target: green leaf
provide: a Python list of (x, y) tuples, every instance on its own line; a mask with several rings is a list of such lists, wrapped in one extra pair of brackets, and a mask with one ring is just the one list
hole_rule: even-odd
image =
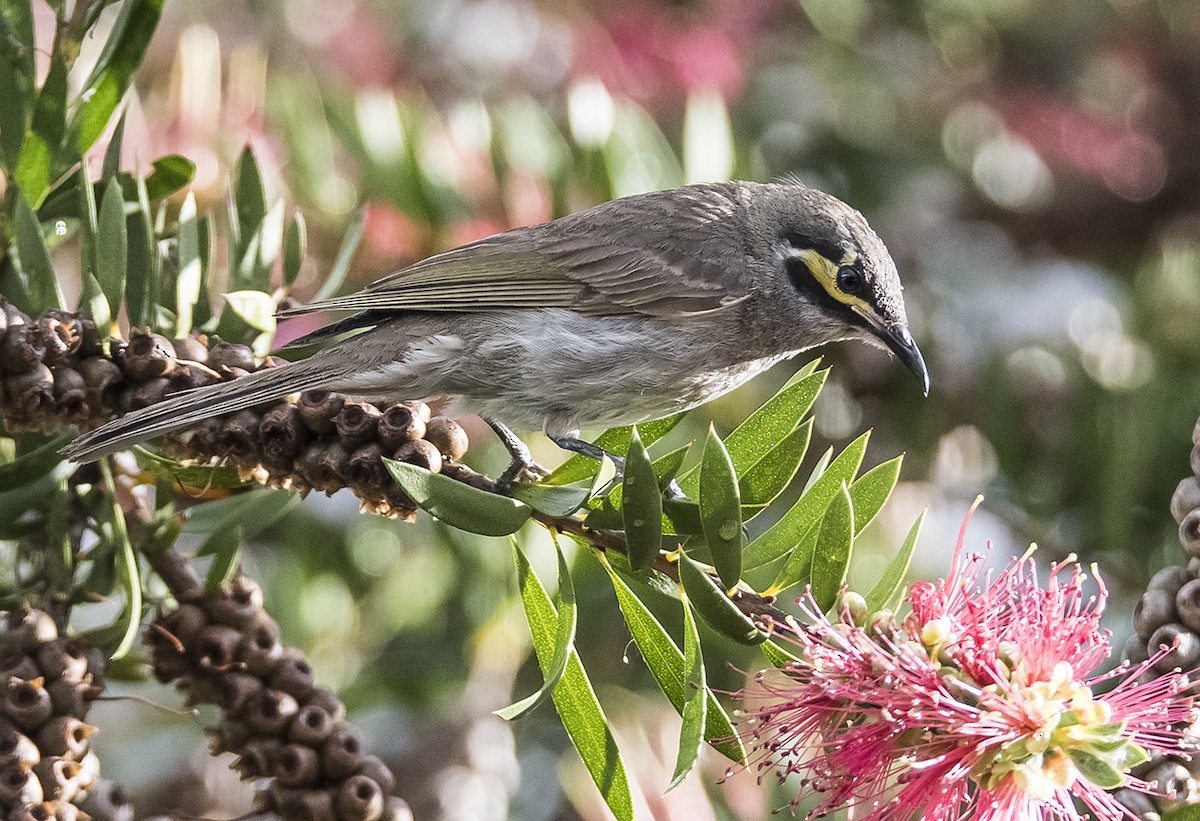
[[(157, 276), (157, 263), (149, 221), (140, 209), (126, 215), (126, 262), (124, 278), (124, 298), (129, 324), (135, 327), (144, 327), (149, 325), (151, 313), (151, 284)], [(101, 208), (103, 222), (103, 200)], [(102, 227), (101, 236), (105, 235)]]
[(759, 644), (767, 638), (767, 634), (761, 631), (741, 612), (733, 601), (699, 565), (681, 551), (678, 564), (680, 580), (698, 614), (708, 625), (718, 632), (741, 643), (751, 645)]
[[(737, 475), (741, 476), (776, 449), (782, 440), (795, 430), (820, 393), (828, 374), (828, 369), (787, 384), (755, 411), (724, 440)], [(697, 471), (691, 471), (679, 480), (681, 488), (689, 495), (693, 495), (698, 487)]]
[(117, 176), (120, 171), (121, 161), (121, 151), (128, 110), (126, 108), (121, 114), (114, 128), (112, 136), (105, 150), (102, 167), (100, 182), (106, 185), (107, 181)]
[(21, 147), (14, 173), (14, 179), (34, 209), (40, 205), (48, 190), (55, 170), (54, 163), (61, 146), (66, 117), (67, 69), (62, 56), (57, 51), (51, 57), (50, 68), (34, 108), (30, 129)]
[(903, 459), (902, 454), (867, 471), (851, 485), (851, 495), (854, 507), (855, 535), (859, 534), (874, 518), (890, 496), (898, 479)]
[(296, 211), (293, 220), (288, 225), (284, 235), (283, 260), (283, 274), (285, 286), (291, 286), (299, 274), (306, 255), (307, 247), (307, 233), (306, 224), (301, 212)]
[(210, 592), (219, 589), (220, 585), (232, 577), (236, 569), (244, 538), (242, 527), (237, 524), (216, 530), (197, 550), (196, 556), (210, 555), (214, 557), (205, 581), (205, 589)]
[[(605, 716), (577, 653), (572, 648), (563, 676), (553, 691), (552, 697), (563, 726), (610, 810), (619, 821), (633, 821), (634, 815), (632, 796), (623, 762)], [(530, 628), (534, 646), (544, 677), (550, 672), (559, 624), (558, 612), (535, 574), (519, 577), (525, 582), (520, 590), (522, 602)]]
[[(155, 202), (169, 197), (191, 183), (195, 176), (196, 166), (191, 160), (180, 155), (173, 154), (164, 156), (154, 161), (152, 172), (144, 178), (149, 200)], [(134, 184), (131, 175), (121, 175), (128, 180), (128, 184)]]
[(59, 452), (72, 438), (72, 434), (64, 434), (51, 439), (29, 451), (20, 455), (12, 461), (0, 465), (0, 493), (11, 491), (30, 484), (52, 472), (64, 459)]
[(672, 778), (667, 788), (668, 792), (680, 784), (695, 766), (704, 738), (706, 720), (708, 691), (698, 631), (690, 606), (685, 595), (683, 602), (684, 656), (683, 666), (685, 673), (683, 692), (684, 703), (681, 715), (683, 719), (676, 764)]
[(113, 319), (112, 311), (98, 281), (93, 273), (89, 271), (83, 273), (80, 306), (80, 311), (85, 315), (91, 318), (99, 329), (106, 331), (111, 326)]
[(129, 85), (133, 73), (140, 63), (161, 15), (164, 0), (125, 0), (96, 63), (79, 96), (80, 102), (72, 114), (69, 131), (75, 135), (75, 155), (85, 155), (104, 130)]
[(1079, 748), (1068, 748), (1067, 752), (1076, 768), (1083, 778), (1102, 789), (1111, 790), (1120, 787), (1125, 781), (1125, 776), (1101, 758)]
[(1185, 804), (1176, 808), (1168, 810), (1161, 813), (1161, 821), (1200, 821), (1200, 804)]
[(133, 452), (140, 466), (158, 476), (166, 477), (173, 483), (185, 489), (222, 490), (238, 489), (247, 486), (248, 482), (241, 479), (237, 467), (225, 465), (206, 465), (184, 464), (141, 447), (135, 446)]
[(86, 161), (81, 161), (75, 175), (75, 183), (79, 199), (80, 268), (86, 284), (86, 275), (96, 273), (96, 242), (98, 231), (98, 216), (95, 189), (88, 179), (88, 167)]
[(510, 492), (513, 497), (525, 503), (534, 509), (549, 516), (561, 517), (570, 515), (584, 505), (592, 494), (592, 489), (572, 486), (550, 486), (537, 482), (532, 483), (516, 482), (511, 487)]
[(358, 209), (347, 228), (333, 266), (328, 273), (314, 297), (312, 301), (318, 301), (329, 298), (336, 294), (342, 285), (349, 271), (351, 263), (364, 234), (366, 210), (364, 205)]
[(300, 502), (300, 496), (286, 491), (257, 488), (219, 500), (206, 502), (191, 509), (181, 532), (196, 534), (211, 534), (237, 526), (241, 528), (243, 541), (250, 539), (282, 517)]
[(189, 191), (180, 209), (178, 235), (179, 271), (176, 282), (176, 336), (180, 338), (188, 336), (193, 327), (194, 307), (199, 300), (203, 280), (199, 244), (199, 232), (194, 194)]
[(26, 284), (33, 309), (30, 313), (39, 314), (52, 308), (65, 308), (65, 299), (61, 290), (45, 244), (38, 219), (23, 193), (18, 192), (15, 199), (13, 217), (15, 240), (21, 271), (24, 275)]
[[(233, 202), (237, 228), (237, 243), (235, 247), (235, 259), (239, 262), (245, 258), (249, 249), (252, 237), (262, 224), (267, 213), (266, 194), (261, 171), (250, 146), (246, 144), (239, 157), (233, 195)], [(258, 287), (252, 283), (238, 281), (234, 284), (239, 288)]]
[(98, 221), (98, 231), (96, 277), (111, 309), (118, 312), (125, 296), (128, 253), (128, 236), (123, 194), (120, 185), (115, 179), (111, 179), (106, 186), (101, 200)]
[(833, 449), (831, 445), (822, 455), (814, 466), (801, 492), (801, 497), (809, 492), (817, 481), (822, 477), (828, 468), (833, 456)]
[(635, 426), (625, 460), (625, 467), (622, 485), (622, 518), (625, 530), (629, 561), (634, 570), (648, 568), (658, 556), (662, 545), (662, 494), (658, 486), (651, 461)]
[(515, 499), (484, 491), (413, 465), (384, 458), (384, 464), (404, 492), (421, 508), (445, 523), (463, 530), (481, 535), (504, 536), (514, 533), (531, 517), (532, 510), (528, 505)]
[(722, 582), (728, 588), (734, 587), (741, 578), (744, 537), (742, 527), (740, 494), (730, 455), (710, 424), (702, 458), (699, 482), (699, 505), (703, 532), (713, 563)]
[[(110, 512), (113, 538), (117, 546), (116, 554), (118, 574), (126, 597), (125, 617), (127, 621), (124, 632), (117, 647), (111, 655), (111, 659), (119, 659), (128, 654), (137, 638), (142, 616), (142, 586), (138, 561), (132, 544), (129, 537), (123, 511), (113, 494)], [(110, 465), (108, 460), (102, 460), (100, 467), (106, 486), (111, 489), (115, 486)]]
[(11, 172), (20, 154), (35, 99), (34, 57), (35, 45), (33, 26), (32, 3), (27, 0), (0, 3), (0, 36), (5, 41), (0, 51), (0, 152), (3, 156), (5, 168)]
[[(678, 713), (682, 714), (685, 702), (684, 655), (656, 617), (634, 593), (601, 553), (600, 559), (611, 579), (620, 609), (640, 654), (664, 694)], [(745, 751), (725, 710), (710, 690), (706, 690), (707, 701), (704, 737), (720, 753), (736, 763), (745, 763)]]
[(275, 318), (276, 300), (272, 295), (260, 290), (242, 290), (223, 294), (222, 296), (231, 310), (253, 329), (269, 334), (274, 333), (276, 322)]
[(783, 669), (793, 662), (799, 661), (799, 658), (787, 650), (774, 640), (769, 640), (764, 642), (759, 646), (765, 658), (775, 667), (779, 669)]
[(769, 505), (793, 480), (807, 452), (813, 427), (813, 420), (809, 419), (782, 439), (769, 453), (742, 473), (739, 482), (743, 506), (754, 508)]
[[(675, 477), (691, 447), (690, 444), (676, 449), (652, 461), (652, 466), (657, 485), (663, 491)], [(607, 501), (614, 509), (619, 511), (622, 505), (623, 490), (621, 485), (617, 485), (608, 494)], [(594, 481), (593, 484), (602, 488), (603, 484)], [(595, 500), (592, 506), (596, 506), (601, 500)], [(621, 527), (617, 523), (614, 527)]]
[(808, 531), (822, 516), (827, 506), (837, 494), (842, 483), (850, 483), (860, 467), (870, 435), (868, 430), (847, 446), (783, 517), (748, 545), (744, 557), (744, 568), (750, 569), (762, 566), (790, 552), (801, 542)]
[[(577, 454), (571, 457), (542, 481), (549, 484), (569, 484), (592, 478), (598, 469), (596, 461), (588, 457)], [(594, 444), (608, 453), (620, 456), (625, 454), (629, 447), (632, 437), (632, 425), (607, 430), (594, 440)], [(674, 428), (683, 419), (683, 414), (676, 414), (666, 418), (638, 424), (638, 432), (644, 445), (648, 447), (662, 438)]]
[[(553, 602), (557, 611), (557, 627), (549, 661), (542, 665), (545, 671), (543, 685), (533, 694), (509, 706), (493, 712), (499, 717), (510, 721), (524, 717), (551, 698), (553, 691), (565, 672), (573, 645), (577, 623), (577, 611), (575, 593), (567, 564), (560, 547), (555, 540), (558, 569), (558, 593)], [(518, 583), (523, 595), (533, 571), (516, 541), (510, 537), (517, 567)], [(543, 656), (539, 651), (539, 660)]]
[(821, 525), (813, 559), (811, 588), (814, 599), (822, 611), (828, 611), (835, 603), (849, 564), (853, 546), (855, 515), (849, 491), (844, 481), (827, 510)]
[(899, 551), (889, 564), (880, 578), (865, 597), (868, 613), (873, 613), (889, 606), (896, 594), (900, 589), (906, 576), (927, 510), (926, 508), (917, 518), (906, 537)]

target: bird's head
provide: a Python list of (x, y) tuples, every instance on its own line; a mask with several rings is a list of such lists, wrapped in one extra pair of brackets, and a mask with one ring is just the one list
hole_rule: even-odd
[(751, 222), (756, 224), (757, 244), (767, 249), (767, 265), (774, 269), (783, 289), (794, 289), (795, 294), (844, 334), (885, 346), (920, 380), (927, 395), (930, 378), (922, 356), (909, 331), (899, 276), (893, 259), (879, 236), (870, 228), (862, 214), (835, 197), (797, 183), (763, 185), (753, 198)]

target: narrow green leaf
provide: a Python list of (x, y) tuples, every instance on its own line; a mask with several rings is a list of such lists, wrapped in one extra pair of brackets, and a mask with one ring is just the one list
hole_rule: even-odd
[(6, 169), (11, 172), (16, 165), (36, 98), (34, 63), (35, 42), (33, 28), (32, 3), (25, 0), (0, 3), (0, 22), (4, 44), (0, 51), (0, 149)]
[(363, 236), (365, 225), (365, 207), (359, 207), (348, 226), (333, 266), (315, 295), (312, 301), (318, 301), (329, 298), (336, 294), (345, 280), (355, 253)]
[(25, 275), (26, 286), (36, 314), (55, 308), (66, 308), (65, 301), (46, 247), (38, 219), (23, 193), (18, 192), (14, 202), (13, 221), (16, 245), (21, 271)]
[(897, 554), (888, 565), (881, 577), (866, 596), (867, 609), (870, 614), (889, 606), (896, 594), (900, 590), (907, 572), (926, 513), (926, 508), (918, 517), (911, 528)]
[[(552, 697), (563, 726), (610, 810), (619, 821), (633, 821), (634, 815), (632, 796), (623, 762), (605, 716), (577, 653), (572, 648), (563, 676), (553, 691)], [(550, 670), (559, 619), (553, 603), (535, 574), (527, 574), (520, 592), (535, 649), (544, 677)]]
[(120, 172), (122, 147), (127, 115), (127, 109), (122, 111), (115, 125), (112, 136), (105, 150), (102, 167), (100, 182), (105, 185)]
[[(611, 579), (620, 609), (640, 654), (664, 694), (677, 712), (682, 715), (685, 701), (684, 655), (659, 621), (601, 554), (600, 559)], [(745, 763), (746, 754), (727, 713), (711, 691), (706, 689), (707, 704), (704, 737), (718, 752), (737, 763)]]
[(49, 72), (37, 98), (29, 131), (21, 147), (14, 173), (14, 179), (32, 206), (37, 209), (44, 198), (56, 173), (55, 159), (60, 150), (65, 123), (67, 88), (67, 69), (61, 54), (56, 51), (51, 58)]
[[(267, 213), (266, 195), (261, 170), (250, 146), (246, 145), (240, 154), (237, 166), (234, 190), (234, 203), (236, 210), (239, 242), (236, 248), (236, 257), (239, 261), (244, 258), (249, 247), (251, 236), (259, 229)], [(247, 283), (234, 283), (239, 287), (255, 287)]]
[(241, 479), (237, 466), (184, 464), (146, 449), (134, 446), (133, 451), (140, 467), (166, 479), (185, 489), (226, 490), (238, 489), (247, 486), (248, 482)]
[(125, 296), (128, 253), (127, 221), (121, 187), (115, 179), (110, 179), (106, 186), (101, 200), (98, 221), (96, 269), (96, 277), (111, 309), (118, 312)]
[[(652, 466), (658, 487), (663, 491), (675, 477), (691, 447), (690, 444), (676, 449), (652, 461)], [(623, 490), (621, 485), (617, 485), (608, 494), (607, 501), (614, 509), (619, 511), (622, 505)], [(593, 506), (598, 506), (600, 500), (593, 500)]]
[[(776, 448), (781, 441), (796, 429), (822, 389), (828, 374), (828, 368), (785, 386), (755, 411), (724, 440), (737, 476), (742, 475)], [(698, 477), (694, 470), (679, 479), (680, 487), (691, 496), (698, 488)]]
[[(134, 549), (129, 537), (123, 510), (117, 502), (116, 497), (112, 496), (111, 514), (113, 530), (113, 537), (117, 547), (116, 555), (119, 577), (126, 597), (126, 608), (125, 617), (127, 621), (123, 635), (116, 649), (111, 655), (112, 660), (122, 658), (132, 649), (140, 627), (142, 612), (142, 588), (139, 565)], [(110, 489), (115, 485), (108, 460), (102, 460), (99, 465), (106, 484)]]
[(193, 328), (194, 307), (199, 300), (202, 280), (201, 260), (199, 254), (199, 235), (194, 194), (189, 191), (181, 207), (179, 218), (178, 237), (179, 270), (176, 283), (176, 336), (181, 338), (187, 336)]
[(401, 488), (419, 507), (447, 524), (472, 533), (494, 536), (505, 536), (516, 532), (531, 517), (532, 509), (518, 500), (481, 490), (413, 465), (384, 458), (384, 464)]
[(180, 155), (164, 155), (152, 163), (153, 171), (144, 179), (148, 197), (151, 202), (157, 202), (176, 193), (192, 182), (195, 176), (196, 166), (191, 160)]
[(636, 571), (649, 567), (660, 552), (662, 544), (662, 496), (647, 452), (635, 426), (625, 461), (625, 468), (622, 486), (622, 514), (630, 564)]
[(842, 483), (851, 483), (862, 462), (870, 435), (868, 430), (847, 446), (783, 517), (748, 545), (744, 558), (744, 568), (749, 569), (762, 566), (792, 551), (821, 516), (831, 501), (837, 494)]
[(81, 274), (94, 274), (96, 270), (96, 244), (98, 232), (98, 216), (95, 189), (88, 178), (88, 165), (85, 158), (80, 163), (75, 175), (77, 194), (79, 198), (79, 227), (81, 267)]
[(243, 540), (250, 539), (281, 518), (299, 503), (300, 497), (296, 494), (280, 490), (268, 490), (256, 488), (227, 498), (206, 502), (191, 509), (181, 532), (196, 534), (211, 534), (237, 526), (241, 528)]
[[(551, 698), (554, 689), (564, 674), (573, 646), (577, 624), (577, 610), (574, 588), (567, 564), (556, 538), (555, 543), (558, 571), (558, 593), (553, 603), (557, 612), (557, 627), (549, 654), (550, 660), (543, 665), (545, 670), (543, 685), (533, 694), (507, 707), (493, 712), (501, 718), (510, 721), (524, 717)], [(529, 583), (528, 577), (533, 571), (515, 539), (510, 538), (517, 567), (519, 587), (523, 592)], [(539, 660), (545, 654), (539, 650)]]
[(20, 455), (14, 460), (0, 465), (0, 493), (7, 492), (30, 484), (54, 470), (64, 460), (58, 451), (72, 439), (71, 434), (63, 434), (47, 441), (31, 450)]
[(798, 657), (787, 650), (775, 640), (769, 640), (763, 642), (760, 646), (761, 651), (768, 662), (778, 669), (783, 669), (793, 662), (799, 661)]
[(849, 491), (844, 480), (826, 512), (820, 528), (813, 559), (811, 589), (813, 598), (823, 612), (833, 607), (843, 583), (852, 552), (854, 533), (854, 510)]
[(1164, 811), (1161, 815), (1161, 821), (1200, 821), (1200, 804), (1192, 803), (1194, 804), (1185, 804), (1176, 808)]
[(704, 738), (706, 720), (708, 691), (698, 631), (690, 606), (685, 595), (683, 601), (684, 653), (684, 665), (685, 677), (683, 690), (684, 704), (681, 715), (683, 719), (676, 764), (672, 778), (667, 788), (668, 792), (680, 784), (695, 766)]
[(70, 132), (75, 135), (75, 155), (85, 155), (104, 130), (129, 85), (133, 72), (141, 62), (160, 17), (164, 0), (126, 0), (115, 21), (95, 66), (79, 96), (80, 103), (71, 115)]
[(111, 325), (113, 320), (112, 310), (95, 275), (91, 271), (83, 273), (80, 305), (80, 309), (83, 314), (91, 318), (98, 328), (106, 332)]
[(222, 296), (230, 309), (248, 325), (253, 329), (269, 334), (274, 333), (276, 322), (275, 318), (276, 302), (272, 295), (260, 290), (242, 290), (223, 294)]
[[(542, 481), (549, 484), (570, 484), (593, 477), (597, 469), (597, 463), (588, 457), (577, 454), (571, 457)], [(607, 430), (594, 440), (594, 444), (608, 453), (620, 456), (625, 454), (630, 444), (632, 436), (632, 426), (625, 426)], [(670, 417), (638, 424), (638, 431), (644, 445), (649, 447), (670, 432), (683, 419), (683, 414), (676, 414)]]
[(831, 445), (822, 455), (814, 466), (801, 492), (801, 496), (807, 494), (828, 468), (833, 456), (833, 449)]
[(1125, 775), (1098, 756), (1092, 754), (1084, 749), (1076, 748), (1068, 748), (1067, 752), (1080, 775), (1092, 784), (1105, 790), (1111, 790), (1120, 787), (1125, 781)]
[(283, 270), (284, 284), (289, 287), (294, 283), (301, 270), (307, 251), (307, 233), (306, 224), (301, 212), (296, 211), (293, 220), (288, 224), (284, 237), (283, 262)]
[(703, 569), (684, 553), (680, 552), (678, 567), (680, 579), (691, 602), (702, 619), (716, 631), (743, 644), (759, 644), (767, 638), (767, 634), (762, 632), (738, 608), (732, 600)]
[[(156, 265), (152, 250), (153, 241), (148, 220), (139, 210), (126, 215), (126, 263), (124, 271), (124, 298), (129, 324), (135, 327), (144, 327), (149, 325), (151, 313), (151, 283), (156, 276)], [(119, 310), (119, 303), (114, 303), (110, 296), (110, 305)], [(102, 199), (101, 210), (103, 224), (104, 203)], [(101, 237), (106, 233), (102, 227)], [(105, 244), (102, 238), (101, 247)]]
[(232, 577), (236, 569), (240, 555), (244, 537), (242, 529), (239, 524), (217, 530), (205, 541), (197, 551), (197, 556), (213, 555), (213, 561), (206, 578), (205, 589), (211, 592), (219, 589), (220, 585)]
[(699, 482), (699, 503), (703, 532), (713, 563), (722, 582), (728, 588), (734, 587), (741, 578), (744, 537), (742, 527), (740, 494), (730, 455), (710, 423), (702, 458)]
[(809, 419), (782, 439), (777, 446), (741, 474), (739, 484), (743, 506), (763, 508), (771, 503), (793, 480), (807, 452), (813, 427), (813, 420)]
[(851, 485), (851, 495), (854, 507), (855, 535), (859, 533), (872, 521), (889, 497), (897, 482), (903, 459), (901, 455), (878, 465), (867, 471)]
[(586, 503), (592, 493), (591, 488), (545, 485), (540, 482), (527, 483), (517, 482), (511, 486), (510, 492), (513, 497), (527, 504), (535, 510), (550, 516), (560, 517), (572, 514)]

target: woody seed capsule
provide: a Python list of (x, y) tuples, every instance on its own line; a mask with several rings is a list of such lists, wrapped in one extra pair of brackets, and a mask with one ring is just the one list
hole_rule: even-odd
[(33, 730), (47, 720), (52, 713), (52, 706), (49, 695), (43, 685), (45, 680), (39, 678), (24, 680), (10, 678), (3, 692), (3, 700), (0, 704), (0, 710), (14, 725), (23, 730)]
[(320, 434), (331, 433), (334, 429), (334, 419), (341, 411), (346, 401), (343, 396), (327, 391), (307, 391), (300, 394), (297, 406), (298, 410), (304, 423), (313, 433)]
[(142, 381), (165, 376), (175, 367), (175, 351), (170, 341), (157, 333), (133, 333), (125, 350), (123, 365), (125, 371), (133, 380)]
[(358, 488), (371, 488), (382, 487), (387, 481), (387, 472), (382, 461), (382, 450), (379, 444), (374, 441), (356, 449), (350, 457), (346, 477), (349, 483)]
[(264, 415), (259, 430), (262, 441), (264, 460), (268, 467), (290, 467), (294, 458), (306, 444), (309, 433), (300, 416), (299, 410), (293, 405), (285, 403), (277, 405)]
[(343, 444), (350, 448), (355, 448), (372, 439), (376, 436), (378, 423), (381, 413), (374, 405), (357, 402), (346, 402), (341, 410), (334, 419), (334, 424), (339, 438)]
[(338, 791), (336, 804), (339, 815), (345, 821), (377, 821), (383, 813), (384, 797), (380, 786), (369, 778), (362, 775), (354, 775), (344, 781)]
[(171, 341), (177, 359), (202, 364), (207, 364), (209, 352), (207, 346), (194, 337), (183, 337)]
[(1170, 513), (1178, 524), (1192, 510), (1200, 507), (1200, 478), (1192, 476), (1184, 479), (1179, 483), (1172, 497), (1170, 504)]
[(320, 706), (312, 704), (306, 704), (299, 711), (289, 726), (287, 736), (288, 740), (312, 747), (320, 747), (328, 737), (334, 726), (334, 721), (331, 715)]
[(1189, 512), (1182, 520), (1179, 526), (1179, 538), (1181, 543), (1191, 556), (1195, 557), (1200, 556), (1200, 507)]
[(466, 432), (459, 423), (445, 416), (437, 416), (429, 420), (424, 438), (436, 446), (445, 461), (457, 461), (468, 451), (469, 441)]
[(385, 449), (394, 450), (409, 441), (421, 439), (426, 434), (426, 424), (411, 406), (403, 404), (395, 404), (384, 410), (378, 422), (378, 440)]
[(71, 367), (63, 365), (57, 365), (52, 368), (53, 380), (53, 393), (55, 404), (60, 412), (69, 416), (80, 416), (86, 409), (87, 394), (86, 385), (82, 376), (78, 371)]
[(218, 440), (218, 447), (223, 454), (227, 454), (239, 459), (248, 459), (254, 456), (257, 452), (259, 442), (257, 433), (260, 422), (260, 416), (252, 410), (244, 409), (226, 420)]
[(269, 736), (282, 736), (299, 709), (299, 704), (293, 696), (283, 692), (266, 689), (246, 708), (245, 721), (257, 734)]
[(253, 352), (249, 346), (221, 341), (210, 346), (208, 350), (207, 365), (220, 373), (224, 369), (236, 369), (248, 372), (255, 369), (255, 361)]
[(439, 472), (442, 467), (442, 456), (437, 447), (430, 441), (423, 439), (404, 443), (395, 453), (395, 459), (421, 467), (433, 472)]
[(24, 373), (42, 362), (46, 352), (45, 344), (37, 328), (29, 323), (16, 326), (10, 326), (0, 341), (0, 369), (10, 374)]
[(76, 352), (80, 345), (80, 329), (76, 318), (69, 315), (60, 315), (49, 314), (40, 318), (36, 324), (46, 349), (45, 360), (49, 363), (54, 363)]
[(331, 732), (321, 749), (321, 759), (323, 770), (329, 778), (338, 779), (345, 778), (355, 772), (362, 763), (363, 749), (362, 743), (355, 731), (346, 724), (338, 724)]
[(1165, 673), (1177, 668), (1190, 671), (1200, 660), (1200, 637), (1180, 624), (1172, 623), (1164, 625), (1154, 632), (1148, 642), (1148, 651), (1155, 652), (1161, 647), (1172, 648), (1154, 665), (1154, 669), (1161, 673)]
[(10, 374), (4, 378), (5, 391), (17, 414), (27, 419), (31, 419), (50, 410), (53, 405), (53, 375), (48, 366), (38, 363), (31, 368), (22, 372)]
[(134, 410), (145, 408), (163, 401), (170, 388), (168, 379), (164, 377), (154, 377), (134, 387), (129, 395), (129, 409)]

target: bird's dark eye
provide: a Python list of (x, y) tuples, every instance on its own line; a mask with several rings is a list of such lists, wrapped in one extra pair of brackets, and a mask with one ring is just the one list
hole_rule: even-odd
[(837, 283), (838, 287), (843, 293), (850, 294), (855, 294), (860, 291), (864, 283), (864, 277), (859, 271), (851, 267), (842, 267), (839, 271), (837, 277)]

